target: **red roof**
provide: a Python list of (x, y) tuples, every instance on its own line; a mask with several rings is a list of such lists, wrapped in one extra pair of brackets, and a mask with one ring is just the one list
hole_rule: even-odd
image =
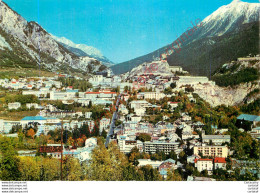
[(174, 102), (168, 101), (173, 104), (177, 104), (181, 102)]
[(197, 161), (213, 161), (213, 159), (195, 159), (195, 163), (197, 163)]
[(116, 92), (87, 92), (84, 94), (101, 94), (99, 93), (108, 94), (116, 94)]
[(214, 163), (226, 163), (226, 162), (225, 158), (220, 157), (216, 157), (214, 160)]

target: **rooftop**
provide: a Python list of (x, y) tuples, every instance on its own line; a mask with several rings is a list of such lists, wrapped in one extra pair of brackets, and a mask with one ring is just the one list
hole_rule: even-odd
[(225, 158), (220, 157), (216, 157), (214, 160), (214, 163), (226, 163), (226, 162)]
[(43, 120), (47, 120), (47, 119), (41, 116), (27, 116), (22, 119), (20, 120), (23, 121), (36, 121)]
[(254, 115), (244, 114), (242, 114), (238, 116), (237, 119), (242, 120), (252, 121), (256, 121), (259, 122), (260, 120), (260, 116)]

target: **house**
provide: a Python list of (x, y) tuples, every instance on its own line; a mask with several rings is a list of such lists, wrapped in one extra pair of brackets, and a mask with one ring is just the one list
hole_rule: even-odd
[(187, 181), (216, 181), (216, 179), (205, 177), (198, 177), (188, 176)]
[(14, 109), (16, 110), (21, 107), (21, 103), (19, 102), (15, 102), (13, 103), (8, 103), (8, 109), (11, 109), (9, 110)]
[(167, 103), (171, 108), (172, 110), (178, 107), (179, 102), (174, 102), (168, 101)]
[(248, 121), (249, 121), (253, 123), (253, 126), (256, 126), (257, 123), (260, 122), (260, 116), (254, 115), (244, 114), (242, 114), (238, 116), (237, 119), (238, 120), (245, 121), (243, 120)]
[(127, 116), (127, 119), (131, 121), (136, 123), (140, 122), (142, 117), (137, 115), (135, 115), (131, 114)]
[(130, 107), (135, 109), (136, 108), (141, 109), (139, 108), (144, 108), (151, 107), (151, 104), (144, 100), (134, 100), (136, 101), (131, 101), (130, 103)]
[(161, 165), (160, 165), (158, 170), (159, 170), (160, 175), (165, 179), (167, 178), (167, 174), (168, 170), (173, 169), (177, 169), (176, 162), (176, 161), (172, 159), (168, 159), (164, 161), (163, 161)]
[(26, 106), (28, 109), (35, 108), (33, 109), (38, 109), (41, 107), (36, 103), (27, 103)]
[(158, 168), (162, 163), (164, 161), (154, 161), (150, 159), (138, 159), (139, 165), (138, 163), (138, 167), (147, 166), (145, 165), (150, 165), (154, 168)]
[(100, 121), (100, 132), (102, 132), (102, 131), (107, 129), (109, 127), (110, 123), (110, 119), (104, 117), (104, 119), (103, 117)]
[(135, 108), (134, 111), (136, 114), (136, 115), (140, 116), (144, 116), (146, 111), (146, 109), (144, 108)]
[(111, 105), (114, 103), (112, 101), (104, 100), (95, 100), (91, 103), (93, 103), (93, 105)]
[(104, 91), (96, 92), (87, 92), (86, 91), (85, 96), (84, 98), (92, 100), (96, 99), (109, 100), (113, 100), (117, 95), (117, 93), (115, 92), (111, 92), (107, 90), (102, 90)]
[(40, 98), (46, 98), (48, 94), (49, 92), (50, 94), (49, 88), (48, 90), (46, 89), (41, 88), (40, 90), (26, 90), (22, 91), (22, 95), (34, 95)]
[(188, 156), (187, 159), (187, 163), (194, 163), (195, 159), (200, 159), (201, 157), (200, 156), (192, 155), (193, 156)]
[(260, 127), (255, 127), (257, 128), (252, 128), (252, 130), (247, 133), (250, 133), (253, 138), (260, 139)]
[(207, 170), (209, 174), (211, 174), (213, 170), (213, 159), (204, 159), (200, 158), (202, 159), (195, 159), (195, 166), (199, 172), (202, 172), (203, 170)]
[(50, 94), (50, 100), (65, 100), (69, 99), (67, 93), (68, 92), (61, 92), (51, 91)]
[(92, 114), (92, 112), (85, 112), (85, 117), (86, 119), (90, 119)]
[(214, 169), (219, 169), (217, 168), (221, 169), (224, 169), (225, 171), (226, 167), (226, 162), (225, 158), (217, 157), (215, 158), (214, 159)]
[(90, 102), (90, 100), (88, 99), (82, 98), (78, 98), (76, 99), (77, 103), (80, 103), (82, 107), (83, 106), (88, 106)]
[(222, 157), (226, 158), (228, 155), (228, 147), (226, 146), (194, 146), (193, 151), (194, 149), (194, 155), (197, 155), (202, 154), (202, 156), (207, 156), (218, 157)]
[(220, 145), (224, 143), (230, 143), (230, 139), (231, 141), (230, 135), (205, 135), (203, 132), (202, 134), (202, 141), (203, 143), (207, 143), (208, 144), (212, 142), (212, 143), (216, 145)]
[(121, 111), (123, 115), (127, 115), (129, 111), (128, 110), (125, 105), (121, 104), (119, 105), (119, 109), (118, 109), (120, 113)]
[(173, 72), (182, 72), (183, 70), (181, 66), (169, 66), (170, 70)]
[(38, 124), (42, 125), (46, 123), (47, 123), (47, 118), (40, 116), (27, 116), (23, 118), (23, 120), (22, 118), (20, 122), (23, 127), (26, 125), (31, 124)]
[(162, 163), (159, 167), (159, 171), (163, 169), (166, 170), (171, 169), (171, 168), (178, 169), (176, 168), (175, 168), (176, 162), (176, 161), (172, 159), (168, 159), (162, 162)]
[(11, 130), (13, 126), (15, 126), (20, 125), (20, 121), (9, 121), (1, 119), (0, 120), (0, 133), (9, 133)]
[(193, 139), (199, 139), (200, 138), (199, 135), (195, 135), (189, 132), (183, 132), (182, 135), (182, 140)]

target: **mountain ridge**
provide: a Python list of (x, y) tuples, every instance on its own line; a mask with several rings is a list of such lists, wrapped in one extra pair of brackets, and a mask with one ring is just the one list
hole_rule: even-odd
[(46, 70), (55, 71), (60, 71), (74, 72), (72, 71), (93, 72), (98, 71), (102, 64), (97, 60), (93, 58), (85, 56), (86, 57), (80, 57), (71, 52), (53, 39), (49, 33), (36, 22), (32, 21), (28, 22), (23, 17), (13, 10), (5, 3), (2, 1), (0, 1), (0, 36), (1, 38), (0, 63), (1, 66), (12, 67), (29, 67), (33, 68), (40, 67)]
[[(222, 6), (208, 16), (202, 21), (204, 26), (199, 28), (192, 34), (193, 35), (180, 45), (181, 50), (179, 54), (174, 53), (168, 56), (167, 60), (170, 66), (176, 65), (181, 66), (190, 72), (194, 75), (204, 75), (208, 76), (222, 64), (230, 61), (236, 58), (246, 56), (252, 52), (259, 52), (259, 21), (260, 3), (250, 3), (234, 1), (229, 4)], [(150, 53), (113, 66), (111, 68), (115, 74), (119, 74), (124, 73), (138, 65), (146, 62), (150, 62), (157, 58), (158, 60), (160, 55), (165, 53), (172, 46), (169, 44)], [(220, 47), (225, 48), (224, 51), (233, 52), (233, 48), (239, 49), (238, 50), (233, 57), (221, 57), (221, 55), (226, 53), (218, 53), (218, 56), (213, 57), (209, 56), (210, 50), (214, 50)], [(248, 44), (245, 36), (248, 34), (245, 29), (248, 25), (252, 28), (248, 30), (255, 30), (251, 34), (256, 41), (255, 43)], [(235, 42), (232, 39), (232, 34), (235, 36), (239, 35), (243, 38), (243, 42), (240, 41), (236, 43), (237, 48), (234, 46), (230, 49), (228, 49), (230, 42)], [(196, 50), (193, 50), (198, 47), (193, 45), (201, 43), (206, 47), (202, 48), (208, 52), (206, 53), (200, 53)], [(223, 23), (222, 19), (217, 21), (210, 18), (217, 15), (220, 17), (220, 12), (227, 18)], [(214, 60), (214, 67), (210, 73), (210, 62)], [(245, 51), (241, 51), (239, 47), (245, 47), (244, 44), (248, 46)], [(241, 8), (240, 11), (236, 10), (236, 3)], [(196, 55), (190, 55), (189, 51), (196, 52)], [(176, 41), (182, 37), (186, 31), (182, 35), (178, 37)], [(220, 40), (222, 37), (222, 41), (213, 42), (216, 40)], [(227, 42), (225, 46), (221, 45), (226, 41)], [(241, 10), (244, 5), (246, 5), (242, 12)], [(236, 15), (238, 11), (241, 15)], [(252, 39), (249, 35), (247, 38)], [(253, 46), (253, 50), (249, 48)], [(229, 23), (230, 20), (233, 25)], [(187, 56), (189, 60), (185, 59)], [(194, 70), (191, 68), (195, 66)], [(198, 70), (195, 68), (200, 67)], [(230, 12), (229, 15), (226, 13)], [(209, 70), (202, 70), (207, 69)]]
[(114, 63), (112, 62), (107, 58), (103, 55), (101, 51), (94, 47), (83, 44), (77, 44), (70, 40), (64, 37), (58, 37), (52, 34), (51, 34), (54, 39), (60, 43), (70, 51), (75, 54), (79, 56), (88, 56), (96, 59), (102, 62), (103, 62), (104, 65), (109, 66), (114, 65)]

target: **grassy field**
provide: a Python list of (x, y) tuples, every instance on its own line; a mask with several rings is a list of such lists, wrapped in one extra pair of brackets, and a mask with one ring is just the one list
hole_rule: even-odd
[(31, 111), (26, 111), (14, 112), (4, 111), (0, 111), (0, 119), (8, 120), (13, 121), (19, 121), (26, 116), (36, 116), (39, 111), (40, 110), (33, 110)]
[(28, 77), (37, 77), (41, 76), (50, 77), (55, 76), (55, 73), (42, 70), (30, 68), (21, 68), (23, 69), (17, 68), (11, 68), (1, 67), (0, 65), (0, 78), (11, 78)]

